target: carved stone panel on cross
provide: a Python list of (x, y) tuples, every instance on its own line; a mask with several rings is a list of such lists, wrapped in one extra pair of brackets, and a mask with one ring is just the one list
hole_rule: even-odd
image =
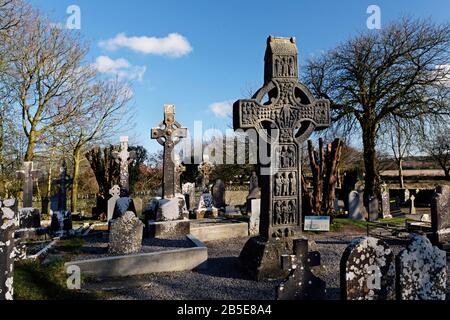
[(166, 105), (164, 111), (164, 121), (159, 124), (159, 127), (151, 129), (151, 138), (157, 140), (159, 144), (164, 147), (163, 164), (163, 177), (162, 194), (163, 198), (171, 198), (175, 197), (176, 188), (175, 165), (173, 155), (174, 148), (181, 140), (181, 138), (187, 137), (187, 128), (183, 128), (180, 123), (175, 120), (175, 105)]
[(120, 138), (120, 151), (114, 151), (112, 154), (113, 158), (119, 163), (120, 167), (120, 180), (119, 184), (120, 188), (125, 189), (128, 193), (129, 189), (129, 165), (133, 162), (136, 157), (136, 151), (128, 151), (128, 136), (124, 136)]

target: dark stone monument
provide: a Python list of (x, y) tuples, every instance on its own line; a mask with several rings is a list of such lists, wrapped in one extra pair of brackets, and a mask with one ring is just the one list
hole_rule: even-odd
[(60, 236), (64, 235), (72, 230), (72, 219), (71, 212), (67, 208), (67, 188), (73, 181), (67, 173), (67, 169), (65, 161), (60, 169), (60, 178), (56, 182), (59, 186), (59, 190), (56, 199), (57, 208), (53, 211), (50, 230)]
[(291, 268), (289, 276), (277, 289), (277, 300), (323, 300), (326, 292), (326, 283), (312, 273), (310, 267), (319, 266), (320, 264), (320, 252), (308, 252), (308, 239), (299, 239), (294, 241), (294, 255), (284, 257), (284, 261), (290, 260)]
[(396, 291), (398, 300), (446, 300), (447, 266), (446, 252), (434, 247), (426, 237), (415, 234), (407, 248), (400, 252), (396, 259), (397, 279)]
[(9, 200), (0, 201), (0, 300), (13, 300), (13, 288), (14, 266), (14, 262), (16, 255), (15, 246), (14, 231), (18, 228), (19, 224), (18, 218), (13, 210), (15, 203), (15, 199), (7, 199)]
[(448, 246), (450, 242), (450, 186), (442, 185), (437, 187), (434, 195), (431, 202), (431, 220), (433, 236), (432, 237), (432, 241), (437, 244)]
[(33, 202), (33, 180), (41, 176), (41, 172), (37, 170), (34, 170), (33, 166), (33, 162), (24, 162), (23, 170), (17, 172), (17, 177), (23, 179), (23, 208), (29, 208), (33, 207), (32, 200)]
[[(302, 233), (301, 190), (301, 179), (300, 146), (315, 130), (328, 127), (330, 123), (330, 103), (326, 100), (316, 100), (305, 86), (298, 81), (298, 52), (294, 38), (277, 38), (272, 36), (268, 38), (265, 59), (264, 86), (254, 95), (253, 99), (240, 100), (234, 103), (233, 110), (233, 119), (234, 129), (257, 129), (260, 147), (265, 142), (269, 151), (272, 160), (264, 163), (259, 159), (261, 166), (261, 199), (260, 236), (252, 238), (246, 243), (240, 255), (240, 261), (255, 279), (278, 278), (287, 276), (286, 271), (281, 269), (281, 255), (291, 255), (293, 251), (293, 240)], [(281, 156), (283, 150), (290, 150), (291, 155), (289, 162)], [(270, 101), (264, 105), (262, 100), (267, 94)]]
[(225, 186), (224, 182), (220, 179), (219, 179), (217, 180), (216, 180), (212, 189), (212, 194), (214, 202), (214, 206), (217, 208), (221, 209), (226, 207), (225, 198)]
[(369, 221), (376, 221), (379, 217), (379, 204), (378, 197), (374, 196), (371, 196), (369, 200), (369, 204), (368, 213)]
[(167, 199), (174, 198), (176, 190), (175, 183), (175, 164), (173, 160), (174, 147), (181, 141), (181, 138), (187, 137), (187, 129), (182, 127), (180, 123), (175, 120), (175, 105), (166, 105), (164, 112), (164, 121), (160, 123), (159, 127), (151, 130), (151, 138), (157, 140), (159, 144), (164, 147), (163, 158), (163, 174), (162, 197)]
[(137, 218), (134, 212), (129, 211), (119, 218), (112, 221), (111, 224), (109, 236), (109, 246), (108, 250), (110, 254), (131, 254), (140, 252), (142, 248), (142, 244), (144, 224)]
[(40, 228), (41, 226), (40, 213), (39, 209), (33, 208), (23, 208), (19, 210), (19, 220), (20, 218), (19, 226), (21, 229), (25, 229)]
[(180, 193), (175, 192), (180, 188), (175, 187), (177, 179), (175, 173), (174, 150), (175, 146), (181, 141), (181, 139), (187, 137), (187, 129), (182, 127), (180, 123), (175, 120), (175, 105), (166, 105), (164, 111), (164, 121), (160, 123), (159, 127), (151, 130), (151, 138), (156, 140), (164, 147), (163, 162), (163, 171), (162, 198), (154, 199), (146, 212), (146, 216), (153, 219), (146, 218), (147, 228), (147, 232), (150, 237), (155, 237), (164, 238), (189, 234), (190, 230), (189, 213), (186, 206), (186, 202), (184, 196)]
[(129, 165), (133, 162), (136, 157), (136, 152), (134, 151), (128, 152), (128, 137), (124, 136), (120, 138), (120, 151), (113, 151), (112, 155), (116, 162), (120, 164), (120, 180), (119, 187), (129, 193)]
[(340, 280), (341, 296), (342, 300), (395, 300), (395, 266), (394, 255), (392, 251), (386, 243), (378, 239), (370, 237), (356, 238), (346, 249), (341, 259), (340, 266)]

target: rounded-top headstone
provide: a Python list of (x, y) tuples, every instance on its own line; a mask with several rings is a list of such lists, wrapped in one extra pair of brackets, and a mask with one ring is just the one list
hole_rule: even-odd
[(446, 252), (432, 245), (429, 239), (423, 236), (418, 235), (414, 235), (410, 243), (397, 257), (397, 298), (400, 300), (446, 300), (446, 284), (447, 280), (446, 261)]
[(341, 285), (341, 295), (343, 300), (393, 300), (395, 297), (395, 264), (394, 255), (392, 251), (386, 243), (378, 239), (371, 237), (356, 238), (346, 249), (341, 259), (340, 269)]

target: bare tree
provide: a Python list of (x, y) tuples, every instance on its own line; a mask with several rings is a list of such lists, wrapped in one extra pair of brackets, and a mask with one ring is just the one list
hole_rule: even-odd
[(380, 137), (382, 141), (381, 144), (386, 146), (387, 149), (390, 149), (392, 156), (398, 168), (399, 188), (405, 188), (403, 170), (403, 163), (405, 158), (409, 155), (413, 148), (416, 134), (413, 134), (418, 130), (416, 121), (405, 121), (395, 116), (393, 116), (386, 120)]
[(428, 122), (423, 128), (420, 135), (418, 135), (418, 140), (420, 145), (420, 149), (433, 159), (440, 167), (444, 170), (446, 179), (450, 181), (450, 120), (448, 117), (446, 121), (438, 123), (434, 122)]
[(6, 70), (6, 82), (7, 88), (12, 94), (15, 102), (19, 108), (21, 116), (22, 128), (28, 141), (25, 157), (25, 161), (33, 160), (35, 147), (49, 130), (69, 122), (77, 114), (75, 97), (73, 94), (89, 76), (85, 74), (90, 69), (81, 67), (87, 50), (82, 44), (77, 34), (73, 33), (52, 24), (44, 17), (32, 10), (7, 40), (8, 53), (11, 57)]
[(379, 31), (361, 34), (317, 58), (310, 60), (306, 68), (306, 81), (317, 96), (331, 100), (333, 121), (336, 125), (346, 129), (347, 133), (358, 132), (361, 136), (364, 150), (365, 182), (365, 203), (368, 204), (368, 199), (379, 192), (379, 175), (377, 168), (376, 140), (381, 125), (385, 123), (389, 117), (395, 116), (401, 119), (411, 119), (450, 112), (447, 105), (442, 104), (441, 96), (436, 93), (443, 84), (443, 80), (448, 78), (450, 70), (440, 67), (448, 64), (450, 60), (450, 24), (435, 24), (427, 20), (414, 20), (406, 18)]
[(72, 157), (73, 167), (73, 182), (71, 194), (71, 211), (76, 212), (77, 203), (78, 183), (80, 164), (83, 155), (91, 145), (98, 143), (102, 143), (119, 130), (120, 124), (129, 123), (131, 113), (127, 113), (127, 104), (131, 97), (131, 91), (126, 85), (116, 80), (102, 80), (86, 84), (79, 88), (76, 101), (79, 105), (74, 109), (78, 110), (76, 117), (62, 127), (63, 137), (65, 143)]

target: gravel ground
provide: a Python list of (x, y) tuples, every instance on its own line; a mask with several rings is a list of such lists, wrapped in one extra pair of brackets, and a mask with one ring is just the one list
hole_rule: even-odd
[[(209, 257), (207, 269), (187, 272), (163, 273), (117, 279), (98, 279), (85, 285), (82, 289), (109, 292), (110, 299), (119, 300), (211, 300), (273, 300), (276, 296), (276, 288), (280, 281), (269, 281), (257, 282), (249, 279), (240, 269), (238, 263), (238, 257), (241, 250), (248, 238), (220, 241), (206, 242)], [(350, 241), (359, 234), (343, 235), (329, 233), (326, 237), (319, 235), (309, 234), (310, 244), (310, 251), (319, 251), (321, 255), (321, 266), (313, 268), (313, 272), (327, 283), (327, 299), (339, 299), (340, 292), (339, 285), (339, 263), (343, 252)], [(389, 244), (396, 255), (402, 248), (402, 245)], [(450, 268), (450, 259), (447, 264)]]

